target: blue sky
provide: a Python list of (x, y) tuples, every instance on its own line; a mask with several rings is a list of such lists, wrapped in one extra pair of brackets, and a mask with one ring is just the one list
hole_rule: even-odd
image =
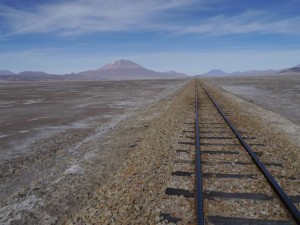
[(199, 74), (212, 69), (221, 69), (229, 72), (256, 69), (279, 69), (300, 64), (300, 0), (147, 0), (21, 0), (0, 0), (0, 69), (5, 69), (17, 72), (28, 70), (42, 71), (60, 74), (98, 68), (105, 64), (122, 58), (132, 60), (148, 68), (159, 71), (176, 70), (190, 75)]

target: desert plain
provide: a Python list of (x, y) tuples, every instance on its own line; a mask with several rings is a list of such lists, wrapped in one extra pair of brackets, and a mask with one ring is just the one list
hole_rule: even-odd
[[(245, 107), (247, 107), (250, 113), (253, 112), (257, 113), (259, 117), (264, 118), (271, 123), (277, 125), (278, 128), (282, 129), (282, 133), (288, 133), (288, 135), (300, 145), (300, 75), (295, 73), (293, 74), (279, 74), (271, 76), (240, 77), (207, 78), (206, 80), (220, 89), (241, 99), (248, 103)], [(259, 106), (257, 107), (252, 107), (251, 105)], [(266, 113), (271, 112), (273, 113)]]
[[(61, 217), (84, 204), (92, 194), (95, 187), (103, 182), (108, 174), (115, 169), (131, 146), (134, 146), (139, 131), (132, 132), (132, 126), (139, 126), (146, 129), (146, 121), (155, 116), (155, 112), (147, 117), (138, 118), (142, 121), (137, 125), (138, 119), (134, 116), (143, 108), (149, 108), (152, 104), (168, 97), (186, 84), (186, 80), (151, 80), (147, 81), (88, 81), (18, 82), (0, 82), (0, 156), (0, 172), (1, 176), (0, 191), (0, 224), (56, 224)], [(111, 133), (115, 128), (124, 135), (111, 137)], [(130, 125), (121, 123), (128, 120), (132, 121)]]
[[(118, 81), (93, 81), (9, 82), (0, 82), (0, 119), (1, 123), (0, 132), (0, 167), (1, 171), (0, 196), (0, 224), (59, 224), (69, 215), (86, 205), (95, 196), (95, 190), (107, 180), (122, 163), (127, 153), (135, 148), (137, 144), (153, 119), (158, 117), (170, 107), (169, 100), (175, 97), (189, 83), (190, 79), (180, 79), (176, 80)], [(204, 78), (205, 82), (218, 88), (232, 99), (241, 103), (257, 116), (265, 119), (266, 123), (271, 123), (277, 127), (280, 132), (289, 137), (296, 143), (300, 144), (300, 75), (280, 75), (280, 76), (216, 78)]]

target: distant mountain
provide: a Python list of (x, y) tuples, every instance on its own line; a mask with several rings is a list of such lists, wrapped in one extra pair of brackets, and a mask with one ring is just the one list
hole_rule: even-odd
[(18, 76), (31, 77), (35, 78), (34, 77), (38, 78), (41, 77), (49, 76), (52, 75), (44, 72), (38, 71), (23, 71), (25, 72), (21, 72), (15, 75)]
[(230, 73), (225, 72), (221, 70), (212, 70), (208, 72), (201, 75), (207, 77), (207, 76), (212, 77), (221, 77), (244, 76), (257, 76), (270, 75), (274, 75), (280, 71), (281, 70), (251, 70), (242, 72), (238, 71)]
[(204, 74), (201, 75), (206, 76), (212, 76), (216, 77), (229, 75), (228, 74), (228, 73), (218, 69), (214, 69)]
[(65, 76), (59, 75), (50, 74), (38, 71), (26, 71), (15, 74), (7, 75), (1, 75), (0, 73), (0, 80), (12, 80), (31, 81), (37, 81), (54, 80), (63, 80), (70, 79), (69, 76)]
[(165, 74), (173, 77), (182, 78), (187, 77), (187, 75), (186, 74), (174, 71), (167, 71), (165, 72), (163, 73)]
[(49, 74), (44, 72), (38, 71), (23, 71), (25, 72), (21, 72), (12, 76), (11, 79), (16, 80), (28, 80), (32, 81), (39, 80), (52, 80), (59, 79), (63, 78), (59, 75)]
[(58, 75), (50, 74), (43, 72), (27, 71), (16, 74), (7, 74), (0, 75), (0, 80), (55, 80), (133, 80), (156, 79), (171, 79), (184, 78), (188, 76), (184, 74), (172, 71), (163, 73), (150, 70), (143, 67), (134, 62), (127, 60), (122, 60), (117, 61), (113, 63), (110, 63), (98, 69), (85, 71), (79, 73), (75, 73), (62, 75)]
[(280, 73), (300, 73), (300, 64), (298, 65), (297, 65), (294, 67), (281, 71)]
[(174, 72), (163, 73), (150, 70), (143, 67), (131, 61), (122, 59), (104, 66), (99, 69), (86, 71), (77, 73), (86, 79), (97, 80), (134, 80), (155, 79), (166, 79), (183, 78), (187, 77), (187, 75)]
[(278, 70), (251, 70), (247, 71), (241, 72), (236, 72), (230, 73), (230, 76), (257, 76), (270, 75), (274, 75), (280, 71)]
[(14, 73), (10, 71), (6, 70), (0, 70), (0, 75), (14, 75)]
[(128, 60), (120, 59), (122, 60), (118, 60), (113, 63), (111, 63), (107, 64), (100, 68), (100, 70), (106, 70), (123, 69), (145, 69), (145, 68), (141, 66), (134, 62)]

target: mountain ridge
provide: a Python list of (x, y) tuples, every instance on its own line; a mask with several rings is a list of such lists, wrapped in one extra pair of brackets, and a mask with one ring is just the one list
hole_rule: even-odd
[(145, 69), (145, 68), (138, 64), (132, 61), (128, 60), (121, 59), (114, 62), (115, 63), (110, 63), (105, 65), (98, 70), (102, 70), (117, 69), (143, 69), (141, 68)]
[(107, 64), (99, 68), (99, 69), (83, 71), (78, 73), (75, 73), (60, 75), (51, 74), (39, 71), (25, 71), (15, 74), (10, 74), (0, 75), (0, 79), (5, 80), (134, 80), (157, 79), (173, 79), (184, 78), (188, 76), (185, 74), (173, 71), (171, 72), (160, 72), (149, 70), (134, 62), (129, 60), (120, 59), (112, 63)]
[(215, 77), (238, 76), (254, 76), (265, 75), (269, 75), (276, 74), (282, 70), (256, 70), (240, 71), (230, 72), (230, 73), (220, 70), (212, 70), (206, 73), (200, 75), (202, 76)]
[(288, 69), (286, 69), (280, 72), (281, 73), (300, 73), (300, 64), (297, 65)]
[(120, 59), (112, 63), (107, 64), (100, 68), (95, 70), (91, 70), (85, 71), (78, 73), (80, 75), (88, 79), (103, 80), (131, 80), (158, 79), (162, 79), (183, 78), (188, 76), (181, 73), (176, 72), (171, 74), (160, 72), (154, 71), (147, 69), (136, 63), (129, 60)]
[(0, 70), (0, 75), (13, 75), (16, 74), (8, 70)]
[(276, 75), (282, 73), (300, 73), (300, 64), (299, 64), (295, 66), (287, 69), (273, 70), (274, 69), (264, 70), (254, 70), (242, 71), (237, 71), (229, 73), (218, 69), (214, 69), (207, 72), (203, 74), (199, 75), (200, 76), (216, 77), (235, 76), (255, 76), (272, 75)]

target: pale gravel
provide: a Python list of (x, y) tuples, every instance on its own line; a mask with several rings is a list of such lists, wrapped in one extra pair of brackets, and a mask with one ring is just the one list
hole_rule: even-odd
[[(211, 91), (223, 109), (225, 109), (231, 113), (228, 116), (229, 118), (237, 128), (243, 130), (245, 135), (252, 137), (257, 137), (255, 142), (265, 144), (263, 147), (253, 146), (254, 150), (261, 153), (260, 159), (264, 162), (280, 163), (284, 166), (278, 168), (267, 166), (274, 177), (288, 195), (293, 196), (300, 196), (300, 177), (299, 173), (300, 169), (300, 142), (299, 127), (283, 117), (272, 112), (263, 109), (251, 103), (245, 101), (230, 94), (221, 91), (213, 86), (209, 85)], [(246, 140), (250, 143), (254, 143), (255, 140)], [(300, 203), (295, 205), (300, 209)], [(287, 179), (287, 177), (293, 177), (293, 179)]]
[[(193, 130), (193, 126), (185, 123), (193, 123), (194, 113), (193, 109), (194, 93), (194, 82), (173, 99), (164, 113), (149, 124), (149, 128), (137, 144), (128, 154), (123, 164), (115, 174), (109, 180), (107, 184), (100, 186), (94, 199), (88, 204), (72, 215), (68, 216), (65, 224), (69, 225), (94, 224), (172, 224), (162, 220), (159, 213), (166, 213), (183, 219), (179, 224), (194, 224), (195, 219), (193, 198), (188, 199), (181, 196), (168, 196), (163, 193), (167, 187), (182, 188), (193, 191), (194, 177), (179, 177), (171, 176), (171, 173), (177, 170), (184, 171), (193, 171), (193, 165), (187, 164), (174, 163), (175, 160), (194, 160), (194, 146), (178, 144), (178, 141), (192, 142), (193, 140), (185, 137), (193, 134), (183, 134), (182, 130)], [(213, 90), (214, 94), (218, 100), (237, 119), (232, 119), (236, 126), (245, 131), (247, 136), (258, 136), (258, 140), (248, 140), (253, 143), (268, 143), (271, 139), (274, 144), (265, 146), (262, 159), (270, 162), (283, 163), (283, 169), (270, 167), (274, 176), (285, 175), (295, 175), (298, 164), (292, 162), (293, 157), (298, 157), (298, 152), (292, 147), (299, 147), (286, 136), (281, 137), (276, 129), (270, 131), (268, 122), (261, 123), (263, 119), (258, 119), (249, 112), (242, 103), (236, 101), (232, 96), (228, 96), (218, 90)], [(204, 189), (212, 191), (221, 190), (228, 192), (257, 193), (274, 194), (256, 168), (252, 166), (241, 166), (234, 163), (239, 161), (246, 162), (251, 162), (250, 158), (245, 152), (239, 155), (220, 155), (206, 154), (202, 156), (202, 161), (225, 161), (232, 162), (232, 165), (226, 165), (219, 166), (207, 164), (203, 165), (203, 170), (209, 172), (218, 172), (243, 174), (249, 172), (260, 175), (258, 180), (244, 179), (244, 184), (238, 179), (220, 179), (214, 178), (204, 179)], [(204, 200), (205, 215), (230, 216), (267, 219), (277, 220), (275, 219), (288, 220), (287, 213), (276, 198), (272, 201), (236, 200), (220, 199)], [(299, 181), (280, 179), (278, 180), (289, 194), (298, 195)], [(176, 149), (192, 150), (187, 153), (176, 153)], [(208, 116), (203, 116), (203, 120), (208, 120), (218, 113), (213, 113)], [(218, 146), (213, 150), (227, 150), (228, 148)], [(288, 154), (280, 153), (284, 142), (284, 149)], [(223, 122), (219, 118), (213, 122)], [(207, 151), (213, 148), (206, 145)], [(233, 147), (236, 150), (243, 151), (239, 148)], [(254, 149), (261, 150), (261, 146)], [(230, 132), (222, 133), (228, 135)]]
[[(188, 148), (192, 150), (194, 146), (183, 146), (177, 141), (185, 141), (179, 135), (183, 129), (191, 129), (194, 127), (183, 124), (194, 120), (193, 104), (194, 98), (194, 90), (191, 83), (189, 88), (187, 88), (171, 101), (170, 107), (161, 116), (150, 123), (147, 131), (138, 143), (136, 147), (129, 152), (123, 164), (113, 177), (111, 177), (107, 184), (99, 187), (96, 198), (92, 200), (89, 204), (76, 213), (69, 217), (65, 224), (87, 224), (91, 223), (106, 224), (165, 224), (166, 222), (160, 217), (160, 213), (168, 213), (183, 219), (181, 224), (185, 224), (195, 221), (194, 208), (193, 200), (175, 196), (168, 196), (164, 194), (166, 187), (177, 186), (188, 188), (193, 188), (193, 179), (176, 179), (170, 174), (174, 171), (173, 166), (174, 161), (181, 158), (188, 159), (192, 158), (193, 154), (175, 154), (176, 149)], [(191, 106), (187, 105), (190, 101)]]

